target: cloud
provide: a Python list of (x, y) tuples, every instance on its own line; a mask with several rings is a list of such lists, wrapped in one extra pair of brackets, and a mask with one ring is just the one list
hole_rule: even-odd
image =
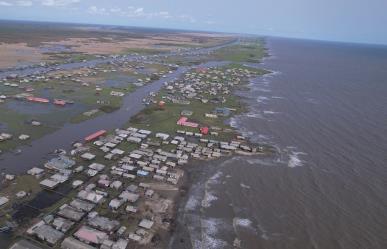
[(212, 20), (207, 20), (206, 22), (205, 20), (205, 24), (212, 25), (216, 24), (216, 22)]
[(4, 1), (0, 1), (0, 6), (18, 6), (25, 7), (32, 6), (33, 4), (33, 2), (29, 0), (19, 0), (12, 2)]
[(82, 0), (40, 0), (41, 4), (42, 5), (44, 6), (59, 7), (67, 6), (73, 4), (78, 3)]
[(178, 18), (183, 21), (192, 23), (196, 23), (198, 21), (193, 17), (192, 16), (185, 14), (181, 14), (183, 15), (179, 15)]
[(13, 4), (5, 1), (0, 1), (0, 6), (13, 6)]
[(172, 18), (172, 17), (169, 12), (165, 11), (153, 12), (146, 11), (144, 7), (138, 7), (130, 6), (126, 8), (113, 7), (108, 9), (106, 8), (94, 6), (90, 6), (87, 10), (87, 13), (95, 15), (112, 15), (131, 18), (158, 18), (165, 19)]
[(32, 6), (33, 2), (32, 4), (32, 1), (26, 0), (19, 0), (21, 1), (16, 1), (16, 5), (19, 6), (25, 7)]
[[(88, 13), (94, 15), (110, 15), (110, 13), (113, 13), (112, 9), (108, 10), (104, 8), (99, 8), (96, 6), (90, 6), (87, 10)], [(115, 11), (119, 11), (118, 7), (116, 10), (115, 8)]]

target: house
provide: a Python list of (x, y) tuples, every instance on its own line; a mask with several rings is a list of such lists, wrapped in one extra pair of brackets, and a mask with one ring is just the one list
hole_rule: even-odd
[(58, 173), (53, 175), (50, 177), (50, 180), (56, 181), (60, 183), (64, 183), (65, 182), (69, 179), (69, 175), (65, 174), (62, 174)]
[(90, 176), (91, 177), (92, 177), (98, 174), (98, 171), (97, 170), (89, 169), (86, 171), (86, 174)]
[(9, 199), (5, 197), (0, 197), (0, 207), (8, 203), (9, 201)]
[(144, 170), (138, 170), (137, 173), (138, 177), (139, 176), (145, 177), (149, 175), (149, 172)]
[(49, 189), (53, 189), (59, 185), (59, 182), (57, 181), (52, 180), (48, 179), (44, 179), (46, 180), (41, 181), (39, 184), (44, 187)]
[[(64, 249), (95, 249), (95, 247), (89, 245), (73, 238), (71, 237), (67, 237), (61, 244), (61, 248)], [(33, 249), (35, 248), (30, 248)]]
[(54, 104), (60, 106), (65, 106), (66, 105), (66, 101), (59, 99), (54, 99)]
[(106, 134), (108, 132), (105, 130), (101, 130), (99, 131), (98, 131), (84, 138), (86, 139), (83, 139), (87, 142), (89, 142), (96, 139), (97, 138), (102, 136)]
[(25, 140), (29, 139), (31, 137), (29, 135), (23, 134), (18, 137), (20, 141), (21, 139), (22, 141)]
[(38, 226), (33, 229), (33, 233), (40, 239), (44, 241), (45, 241), (51, 245), (53, 245), (57, 243), (58, 241), (64, 237), (64, 233), (61, 232), (48, 225), (44, 224)]
[(96, 204), (100, 203), (103, 199), (104, 196), (93, 191), (89, 191), (83, 190), (79, 192), (77, 196), (78, 198), (92, 202)]
[(213, 112), (214, 114), (226, 117), (230, 115), (230, 109), (228, 108), (223, 108), (217, 107), (219, 108), (215, 108), (215, 110)]
[(49, 169), (60, 170), (67, 169), (72, 167), (77, 163), (73, 160), (64, 155), (59, 155), (61, 156), (52, 159), (47, 162), (44, 166)]
[(66, 233), (75, 223), (69, 220), (59, 217), (58, 217), (53, 220), (52, 225), (55, 229), (64, 233)]
[(82, 159), (89, 160), (89, 161), (95, 159), (96, 155), (86, 152), (87, 153), (82, 154), (81, 157)]
[(83, 181), (81, 180), (76, 180), (72, 182), (72, 186), (73, 188), (77, 188), (83, 184)]
[(177, 121), (177, 125), (179, 125), (189, 127), (196, 128), (200, 125), (199, 124), (191, 122), (188, 121), (188, 118), (183, 116), (184, 117), (182, 117)]
[(193, 115), (193, 111), (187, 110), (183, 110), (182, 112), (181, 110), (181, 115), (184, 116), (192, 116)]
[(30, 96), (26, 98), (28, 101), (38, 103), (49, 103), (50, 101), (48, 99), (36, 97)]
[(102, 244), (103, 241), (107, 239), (108, 239), (108, 235), (104, 232), (100, 231), (84, 225), (74, 234), (75, 237), (79, 239), (79, 240), (89, 244), (97, 245)]
[(139, 195), (137, 194), (126, 191), (124, 191), (119, 195), (119, 199), (120, 198), (125, 201), (128, 201), (132, 203), (136, 202), (139, 198)]
[(201, 134), (206, 135), (209, 133), (209, 128), (207, 127), (201, 127), (200, 130)]
[(105, 188), (109, 187), (110, 183), (111, 182), (107, 179), (99, 179), (98, 182), (98, 186), (104, 188)]
[(128, 205), (125, 210), (128, 212), (132, 213), (136, 213), (137, 212), (137, 208), (131, 205)]
[(139, 222), (139, 227), (141, 227), (149, 230), (150, 229), (151, 229), (154, 223), (153, 221), (146, 219), (142, 219), (140, 223)]
[(118, 149), (114, 149), (110, 152), (113, 154), (118, 155), (122, 155), (126, 152), (125, 151)]
[(156, 138), (159, 138), (163, 140), (167, 140), (169, 138), (169, 134), (161, 133), (156, 133)]
[(65, 204), (61, 206), (59, 211), (57, 214), (62, 217), (68, 219), (75, 221), (80, 221), (83, 217), (85, 214), (86, 213), (77, 210), (73, 208), (67, 204)]
[(89, 212), (95, 207), (95, 204), (85, 201), (78, 199), (73, 199), (69, 205), (76, 209), (80, 211)]
[(115, 231), (119, 226), (120, 224), (118, 221), (114, 220), (101, 216), (97, 216), (99, 215), (96, 216), (88, 219), (88, 224), (91, 226), (104, 231), (109, 232)]
[(119, 190), (117, 189), (121, 188), (122, 184), (122, 182), (117, 180), (115, 181), (110, 184), (110, 187)]
[(124, 200), (120, 199), (112, 199), (109, 204), (109, 207), (115, 210), (119, 209), (124, 202)]
[(151, 198), (154, 194), (154, 190), (150, 189), (148, 189), (147, 191), (146, 189), (145, 196)]
[(89, 165), (88, 168), (95, 170), (99, 172), (103, 170), (105, 167), (106, 166), (98, 163), (93, 163)]
[(138, 137), (131, 136), (127, 138), (128, 143), (129, 142), (136, 143), (141, 143), (142, 139)]
[(41, 175), (44, 171), (45, 170), (40, 168), (34, 167), (33, 168), (27, 171), (27, 174), (35, 176), (37, 176)]
[[(21, 239), (13, 244), (9, 249), (41, 249), (41, 247), (37, 245), (36, 244), (24, 239)], [(64, 248), (67, 249), (74, 249), (72, 248)], [(80, 249), (79, 247), (78, 249)]]
[(207, 113), (205, 113), (205, 117), (210, 118), (217, 118), (219, 117), (215, 114)]

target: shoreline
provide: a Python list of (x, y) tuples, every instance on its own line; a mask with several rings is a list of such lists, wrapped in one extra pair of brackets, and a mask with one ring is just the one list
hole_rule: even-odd
[[(175, 221), (173, 229), (168, 240), (168, 246), (165, 248), (172, 249), (178, 249), (182, 248), (189, 249), (193, 249), (190, 232), (187, 228), (186, 220), (184, 218), (186, 214), (186, 205), (194, 193), (191, 193), (196, 182), (203, 183), (222, 168), (222, 163), (223, 163), (236, 157), (242, 157), (249, 158), (249, 155), (239, 155), (235, 154), (235, 155), (226, 156), (213, 161), (195, 161), (189, 164), (185, 170), (186, 174), (182, 186), (186, 188), (183, 196), (181, 196), (176, 200), (176, 204), (174, 216)], [(232, 116), (228, 119), (224, 122), (242, 135), (244, 134), (236, 127), (231, 126), (231, 119), (235, 118), (248, 112), (248, 103), (243, 101), (240, 92), (249, 91), (250, 85), (254, 79), (252, 79), (249, 83), (244, 86), (247, 89), (239, 89), (234, 91), (233, 95), (237, 96), (243, 103), (242, 109), (243, 111)], [(269, 146), (273, 151), (255, 155), (262, 159), (273, 158), (278, 152), (276, 148), (269, 145)], [(262, 64), (264, 60), (271, 56), (268, 52), (265, 57), (263, 57), (261, 63), (254, 63), (254, 66), (250, 65), (249, 66), (254, 68), (261, 69), (260, 64)], [(269, 72), (258, 77), (264, 77), (276, 73), (265, 69), (263, 69)]]

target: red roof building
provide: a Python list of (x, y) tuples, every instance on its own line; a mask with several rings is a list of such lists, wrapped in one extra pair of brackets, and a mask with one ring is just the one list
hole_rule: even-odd
[(177, 125), (185, 126), (189, 127), (196, 128), (200, 125), (199, 124), (191, 122), (189, 122), (187, 117), (182, 117), (177, 121)]
[(36, 97), (30, 96), (26, 98), (28, 101), (40, 103), (49, 103), (49, 100), (47, 99)]
[(55, 98), (54, 103), (55, 105), (64, 106), (65, 106), (66, 102), (64, 100), (56, 99)]
[(104, 135), (104, 133), (105, 135), (107, 131), (105, 130), (102, 130), (98, 131), (88, 136), (84, 139), (87, 142), (89, 142), (99, 137)]
[(207, 127), (201, 127), (200, 130), (201, 134), (206, 135), (209, 133), (209, 128)]
[(97, 245), (102, 243), (104, 240), (108, 239), (108, 235), (105, 233), (95, 229), (91, 228), (87, 226), (82, 226), (74, 235), (75, 237), (84, 242), (93, 244)]
[(196, 68), (196, 72), (199, 73), (206, 73), (207, 71), (207, 69), (205, 68), (198, 67), (200, 68)]

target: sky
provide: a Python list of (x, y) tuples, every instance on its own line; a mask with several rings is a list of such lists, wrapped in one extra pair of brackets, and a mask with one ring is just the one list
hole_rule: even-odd
[(86, 23), (166, 28), (241, 33), (337, 41), (365, 43), (387, 44), (387, 0), (0, 0), (0, 19)]

